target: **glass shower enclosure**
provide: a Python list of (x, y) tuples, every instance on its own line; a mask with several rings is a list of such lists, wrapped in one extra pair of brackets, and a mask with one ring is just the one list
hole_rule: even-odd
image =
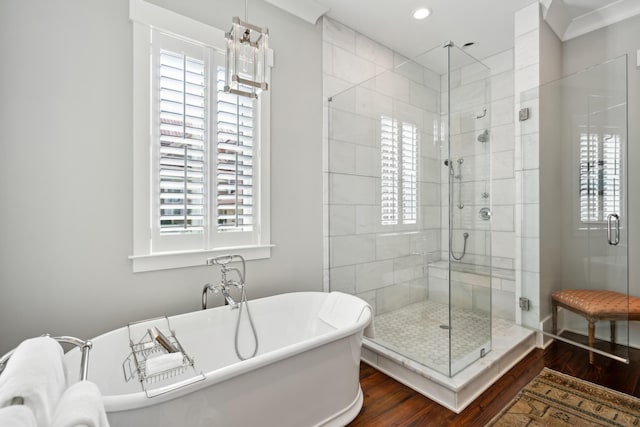
[(331, 97), (329, 102), (328, 165), (328, 189), (329, 289), (354, 294), (369, 302), (374, 309), (373, 333), (365, 338), (365, 346), (399, 355), (450, 377), (491, 350), (492, 311), (491, 290), (491, 170), (490, 159), (491, 93), (489, 69), (451, 43), (445, 43), (411, 60), (402, 60), (397, 66)]

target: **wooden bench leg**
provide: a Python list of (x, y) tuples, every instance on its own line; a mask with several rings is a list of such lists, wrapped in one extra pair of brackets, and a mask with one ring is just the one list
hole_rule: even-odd
[[(589, 347), (593, 348), (594, 347), (595, 337), (595, 321), (590, 319), (588, 325), (588, 343)], [(594, 356), (593, 352), (589, 349), (589, 364), (592, 365), (594, 364)]]
[(616, 342), (616, 322), (615, 320), (611, 320), (610, 322), (611, 336), (611, 344), (615, 344)]
[(554, 300), (553, 302), (552, 300), (552, 333), (557, 336), (557, 331), (558, 311), (558, 307)]

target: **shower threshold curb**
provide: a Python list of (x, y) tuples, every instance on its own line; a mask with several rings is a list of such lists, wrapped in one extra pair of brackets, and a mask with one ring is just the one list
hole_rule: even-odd
[(493, 345), (491, 351), (452, 377), (447, 376), (428, 367), (396, 353), (366, 338), (364, 339), (361, 357), (362, 360), (389, 376), (453, 411), (459, 413), (532, 350), (536, 347), (536, 335), (535, 331), (514, 325), (502, 334), (492, 336)]

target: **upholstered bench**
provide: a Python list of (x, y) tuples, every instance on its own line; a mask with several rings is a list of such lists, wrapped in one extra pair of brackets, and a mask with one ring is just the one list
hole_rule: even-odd
[[(586, 318), (588, 322), (588, 343), (590, 347), (594, 347), (595, 335), (595, 323), (600, 320), (610, 321), (611, 335), (611, 343), (615, 343), (616, 337), (616, 320), (640, 320), (640, 298), (626, 295), (618, 292), (603, 290), (584, 290), (573, 289), (552, 292), (552, 311), (553, 333), (557, 335), (557, 319), (558, 307), (562, 307)], [(589, 351), (589, 363), (594, 364), (593, 352)]]

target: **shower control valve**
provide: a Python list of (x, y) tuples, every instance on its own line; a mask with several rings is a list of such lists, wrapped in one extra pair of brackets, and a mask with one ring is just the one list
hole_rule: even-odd
[(480, 209), (479, 214), (481, 219), (487, 221), (491, 219), (491, 215), (492, 215), (491, 211), (488, 207), (484, 207)]

